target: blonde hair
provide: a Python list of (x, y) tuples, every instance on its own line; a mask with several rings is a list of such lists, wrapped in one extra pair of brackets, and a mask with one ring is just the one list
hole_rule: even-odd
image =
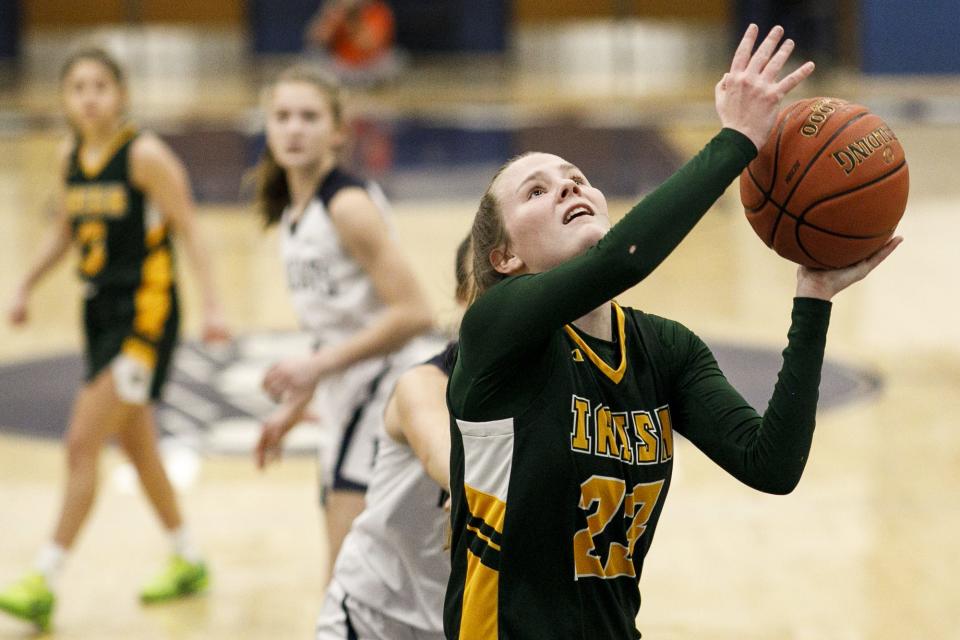
[(456, 282), (455, 297), (458, 302), (462, 304), (468, 304), (473, 296), (473, 254), (471, 253), (472, 243), (472, 238), (470, 233), (459, 244), (456, 251), (455, 260), (455, 276)]
[[(278, 164), (267, 146), (257, 164), (252, 171), (252, 180), (255, 185), (256, 207), (262, 213), (266, 227), (279, 221), (285, 208), (290, 205), (291, 201), (285, 170)], [(312, 85), (318, 89), (327, 101), (336, 127), (343, 125), (343, 109), (340, 86), (335, 78), (316, 69), (301, 65), (296, 65), (288, 68), (277, 76), (276, 80), (265, 89), (267, 94), (278, 85), (286, 83), (304, 83)]]
[(473, 276), (474, 286), (469, 302), (473, 302), (489, 289), (508, 276), (496, 270), (490, 260), (491, 252), (495, 249), (506, 246), (509, 241), (500, 205), (493, 191), (495, 183), (508, 167), (518, 160), (538, 152), (529, 151), (515, 156), (502, 165), (496, 172), (481, 199), (472, 226), (470, 235), (473, 252)]

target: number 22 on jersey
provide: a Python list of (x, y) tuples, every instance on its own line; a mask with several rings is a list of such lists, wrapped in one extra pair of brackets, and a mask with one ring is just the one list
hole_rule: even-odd
[[(637, 484), (628, 493), (624, 479), (594, 475), (581, 484), (581, 493), (579, 508), (588, 514), (586, 518), (586, 528), (576, 532), (573, 539), (576, 579), (587, 577), (596, 577), (607, 579), (623, 576), (637, 577), (632, 559), (636, 543), (643, 534), (661, 492), (664, 481)], [(602, 564), (595, 545), (595, 539), (600, 536), (621, 512), (623, 518), (630, 521), (626, 531), (626, 545), (612, 541), (608, 547), (606, 564)]]

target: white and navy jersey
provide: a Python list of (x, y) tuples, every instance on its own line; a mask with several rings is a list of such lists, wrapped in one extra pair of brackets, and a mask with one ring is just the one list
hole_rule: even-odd
[[(369, 326), (385, 309), (368, 275), (342, 245), (329, 213), (329, 205), (341, 189), (362, 187), (380, 210), (389, 227), (389, 207), (381, 189), (335, 167), (322, 182), (301, 216), (294, 222), (289, 208), (283, 212), (280, 223), (281, 247), (291, 298), (302, 327), (312, 333), (317, 347), (341, 343)], [(439, 349), (437, 339), (430, 336), (418, 336), (390, 355), (366, 359), (324, 378), (317, 387), (310, 411), (319, 418), (321, 429), (318, 451), (321, 467), (321, 496), (327, 489), (365, 491), (372, 472), (376, 435), (381, 425), (384, 406), (393, 384), (400, 373)]]
[(389, 205), (379, 187), (334, 168), (321, 183), (314, 197), (296, 221), (292, 220), (292, 210), (288, 207), (283, 213), (280, 221), (281, 251), (292, 301), (302, 327), (313, 334), (318, 345), (338, 343), (366, 327), (383, 309), (383, 303), (379, 299), (370, 278), (342, 245), (329, 213), (330, 202), (341, 189), (355, 187), (364, 188), (388, 221)]
[(357, 491), (366, 491), (372, 473), (378, 435), (382, 430), (383, 414), (390, 394), (397, 379), (402, 373), (442, 347), (443, 341), (437, 336), (429, 334), (415, 337), (389, 356), (366, 359), (321, 380), (315, 392), (310, 412), (318, 417), (321, 428), (319, 436), (318, 451), (321, 473), (321, 497), (327, 489)]
[[(420, 630), (442, 632), (443, 599), (450, 570), (449, 551), (444, 550), (449, 515), (443, 508), (447, 495), (427, 474), (411, 447), (396, 442), (381, 429), (378, 438), (378, 447), (372, 479), (367, 492), (365, 510), (357, 517), (344, 541), (334, 568), (334, 579), (352, 600), (358, 601), (388, 617)], [(444, 352), (429, 362), (449, 375), (454, 358), (455, 344), (450, 344)]]

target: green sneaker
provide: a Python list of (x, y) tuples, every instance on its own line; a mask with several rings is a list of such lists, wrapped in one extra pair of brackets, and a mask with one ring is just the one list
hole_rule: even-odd
[(50, 621), (55, 602), (55, 598), (46, 581), (45, 577), (38, 572), (31, 572), (18, 581), (0, 592), (0, 609), (14, 616), (33, 623), (42, 631), (47, 631), (50, 627)]
[(207, 586), (209, 579), (205, 564), (203, 562), (191, 563), (179, 556), (173, 556), (164, 570), (147, 584), (141, 591), (140, 598), (143, 603), (156, 603), (182, 597), (199, 592)]

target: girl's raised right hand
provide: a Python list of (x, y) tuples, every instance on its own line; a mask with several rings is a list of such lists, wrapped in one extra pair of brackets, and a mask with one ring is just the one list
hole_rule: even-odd
[(808, 61), (780, 81), (777, 77), (793, 50), (794, 44), (790, 38), (779, 44), (784, 32), (781, 26), (775, 26), (751, 56), (758, 32), (757, 25), (751, 24), (747, 29), (734, 55), (730, 69), (715, 87), (716, 109), (723, 126), (741, 132), (753, 142), (758, 150), (763, 146), (776, 120), (782, 99), (814, 71), (814, 63)]

